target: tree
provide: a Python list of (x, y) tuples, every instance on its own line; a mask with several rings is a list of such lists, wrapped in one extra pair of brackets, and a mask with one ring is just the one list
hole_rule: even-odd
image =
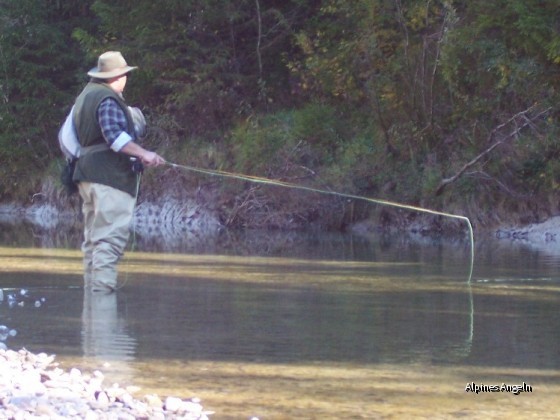
[(302, 89), (311, 91), (326, 98), (336, 98), (360, 107), (363, 111), (370, 110), (385, 137), (388, 151), (400, 154), (421, 148), (425, 141), (401, 143), (403, 138), (411, 139), (415, 132), (421, 132), (423, 137), (429, 139), (434, 126), (434, 112), (441, 111), (442, 105), (437, 99), (435, 90), (438, 82), (438, 63), (442, 39), (453, 19), (452, 11), (446, 3), (423, 0), (403, 2), (399, 0), (387, 0), (346, 2), (339, 0), (326, 0), (314, 22), (298, 34), (298, 44), (301, 49), (300, 57), (291, 63), (291, 68), (300, 80)]
[(42, 173), (59, 153), (56, 143), (56, 130), (59, 122), (71, 103), (73, 90), (77, 83), (77, 71), (82, 65), (82, 56), (77, 46), (69, 43), (69, 34), (74, 24), (83, 23), (85, 1), (78, 7), (71, 1), (3, 0), (0, 3), (0, 147), (0, 160), (4, 163), (0, 169), (3, 182), (0, 188), (0, 197), (10, 196), (23, 185), (23, 173), (27, 178), (27, 182), (40, 179)]
[[(442, 74), (451, 95), (453, 111), (448, 122), (454, 128), (455, 146), (448, 154), (451, 163), (446, 171), (452, 173), (458, 170), (452, 162), (469, 166), (466, 162), (476, 161), (477, 165), (466, 174), (471, 180), (471, 190), (480, 196), (482, 192), (490, 195), (505, 194), (514, 201), (530, 192), (537, 193), (535, 176), (541, 186), (543, 179), (555, 184), (555, 180), (546, 175), (552, 172), (549, 167), (558, 158), (558, 146), (554, 146), (554, 130), (547, 118), (556, 106), (559, 86), (558, 51), (560, 36), (558, 25), (560, 14), (557, 1), (503, 0), (492, 2), (454, 2), (461, 4), (461, 19), (453, 29), (446, 34), (441, 61)], [(505, 145), (504, 139), (510, 137), (506, 147), (500, 147), (495, 159), (486, 153), (494, 142)], [(498, 127), (502, 127), (508, 122), (513, 122), (501, 136), (496, 136)], [(485, 156), (483, 160), (474, 160), (476, 156)], [(519, 121), (518, 115), (523, 116), (523, 121)]]
[(289, 47), (292, 28), (302, 22), (306, 1), (296, 0), (289, 2), (262, 2), (258, 0), (168, 0), (156, 2), (145, 0), (130, 1), (126, 0), (114, 1), (96, 0), (92, 8), (100, 18), (102, 39), (98, 43), (92, 42), (91, 35), (83, 32), (77, 35), (93, 57), (108, 47), (122, 49), (129, 61), (139, 64), (138, 79), (128, 94), (132, 99), (141, 97), (143, 102), (172, 117), (178, 127), (191, 134), (226, 129), (234, 118), (245, 115), (260, 107), (266, 109), (275, 94), (284, 90), (287, 72), (279, 60), (281, 53)]

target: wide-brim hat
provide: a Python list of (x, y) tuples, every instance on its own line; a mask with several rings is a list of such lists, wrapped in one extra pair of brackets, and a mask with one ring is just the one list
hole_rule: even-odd
[(100, 55), (98, 59), (98, 65), (86, 74), (91, 77), (102, 79), (109, 79), (123, 75), (137, 68), (138, 67), (128, 65), (121, 53), (116, 51), (109, 51)]

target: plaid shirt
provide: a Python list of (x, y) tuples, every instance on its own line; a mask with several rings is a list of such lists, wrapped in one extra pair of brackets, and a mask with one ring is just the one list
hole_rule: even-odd
[(119, 152), (127, 143), (133, 140), (132, 136), (126, 132), (128, 125), (127, 118), (123, 110), (114, 98), (105, 98), (100, 104), (98, 108), (98, 119), (103, 136), (113, 151)]

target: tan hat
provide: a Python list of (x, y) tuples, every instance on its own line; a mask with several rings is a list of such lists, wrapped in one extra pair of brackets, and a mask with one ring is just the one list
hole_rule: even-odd
[(102, 79), (109, 79), (123, 75), (137, 68), (135, 67), (128, 66), (127, 63), (120, 52), (110, 51), (99, 55), (97, 67), (90, 70), (87, 74), (91, 77)]

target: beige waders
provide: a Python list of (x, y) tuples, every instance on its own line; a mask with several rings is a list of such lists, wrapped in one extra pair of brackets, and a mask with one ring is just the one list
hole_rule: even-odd
[(84, 218), (84, 240), (82, 246), (82, 250), (84, 254), (84, 277), (85, 287), (97, 291), (105, 291), (109, 292), (117, 288), (117, 263), (122, 256), (130, 235), (130, 227), (136, 202), (136, 198), (120, 190), (101, 184), (85, 182), (79, 182), (79, 189), (80, 195), (83, 201), (82, 210)]

